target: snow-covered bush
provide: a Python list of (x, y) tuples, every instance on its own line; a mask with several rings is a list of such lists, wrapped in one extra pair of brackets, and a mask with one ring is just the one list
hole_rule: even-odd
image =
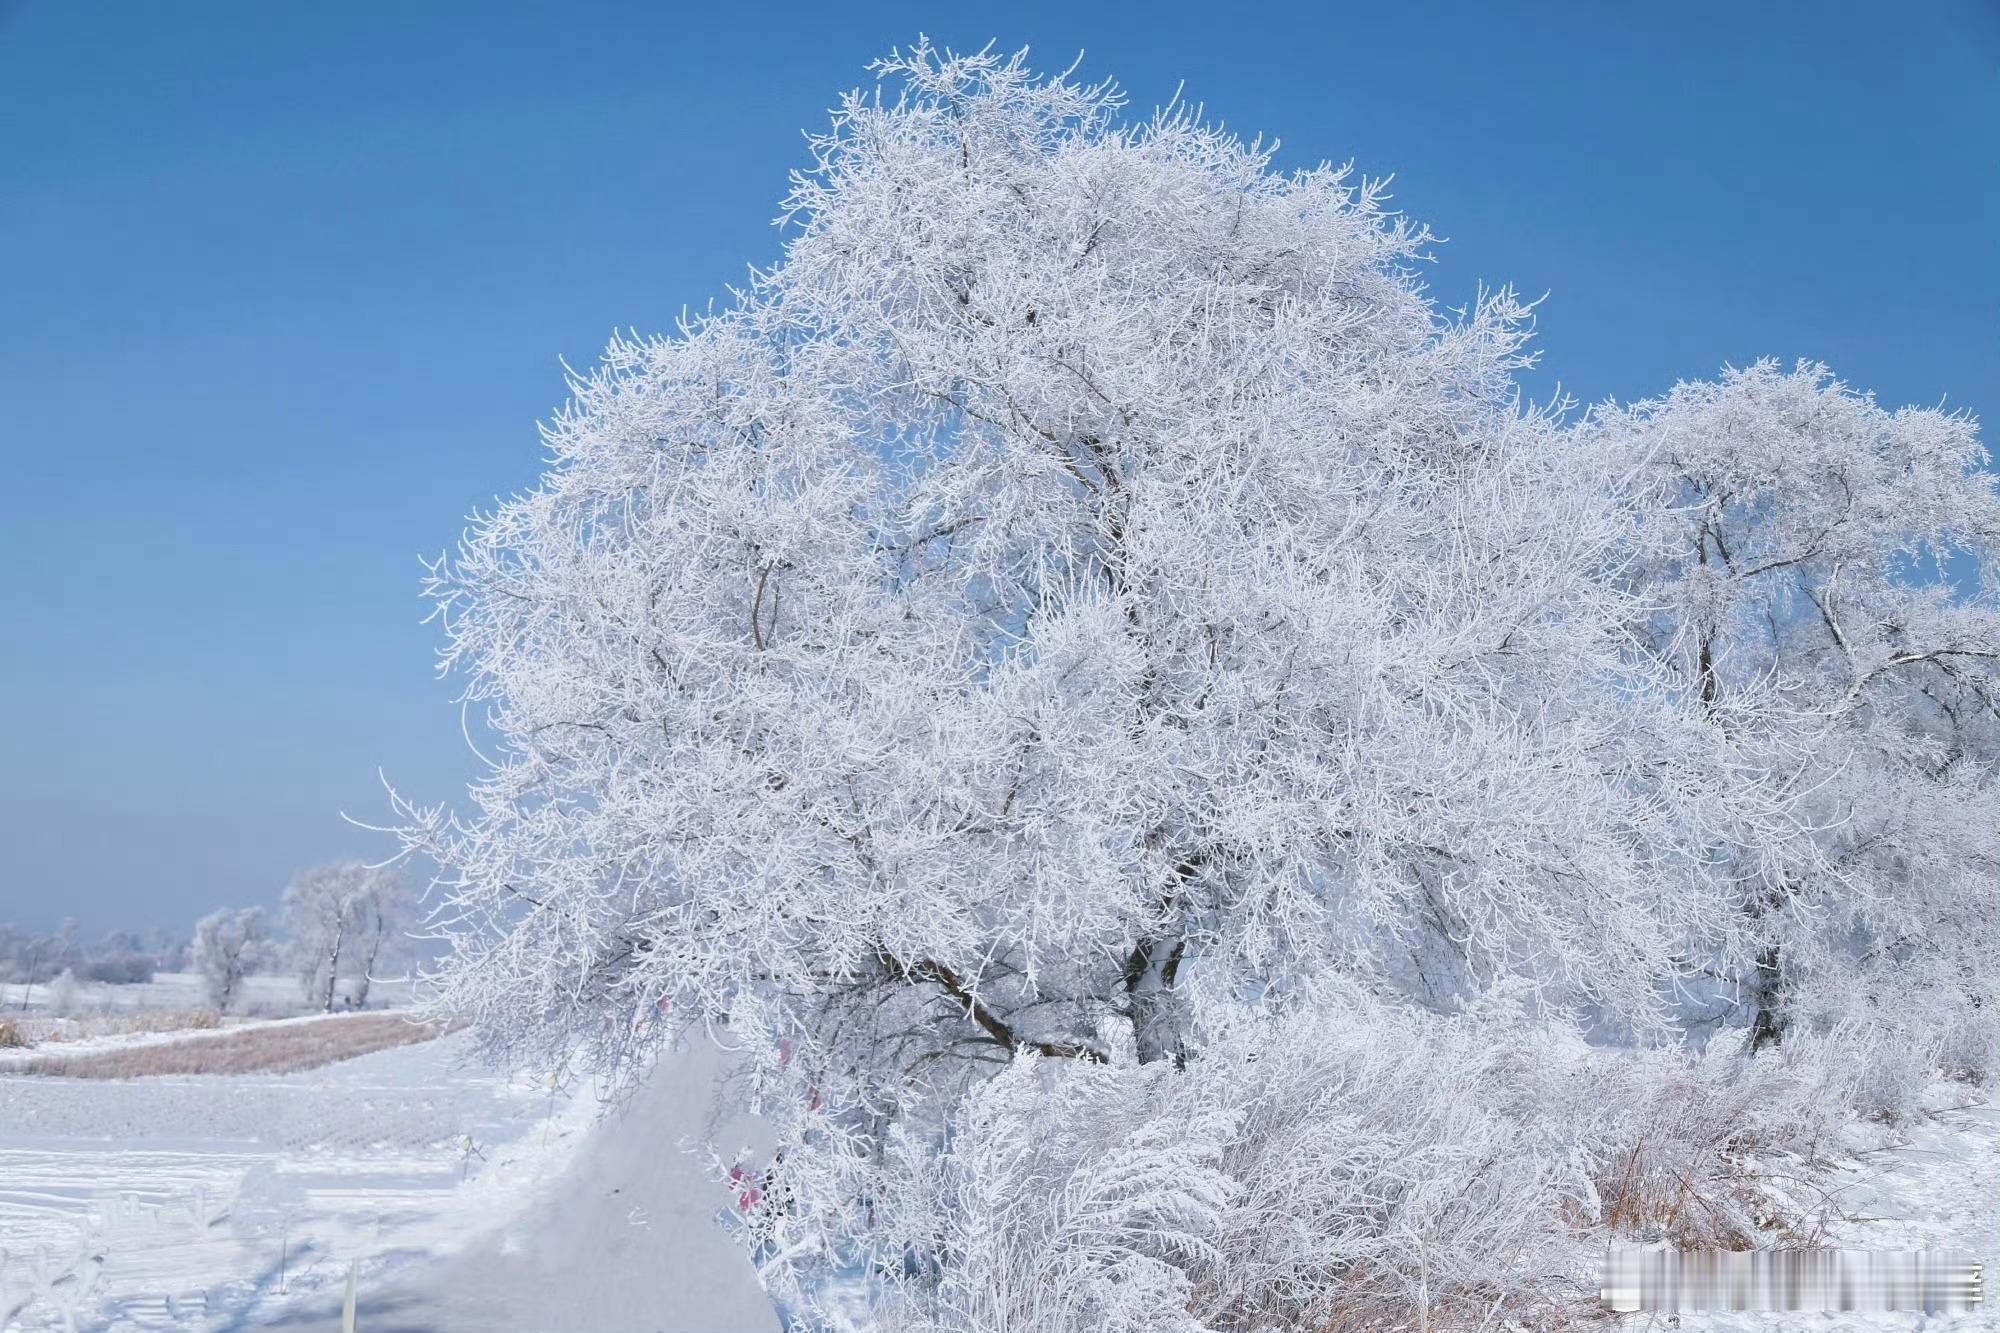
[(1237, 1183), (1224, 1169), (1222, 1160), (1242, 1115), (1162, 1063), (1118, 1069), (1027, 1055), (1013, 1062), (960, 1108), (937, 1215), (952, 1224), (943, 1253), (953, 1255), (938, 1292), (936, 1317), (945, 1327), (1103, 1329), (1110, 1333), (1197, 1330), (1195, 1274), (1216, 1257)]
[(1921, 1106), (1923, 1093), (1937, 1077), (1943, 1062), (1939, 1032), (1912, 1041), (1909, 1033), (1881, 1024), (1851, 1019), (1836, 1035), (1842, 1046), (1856, 1055), (1850, 1097), (1856, 1111), (1891, 1122), (1905, 1119)]
[[(885, 1275), (908, 1322), (948, 1329), (1467, 1325), (1566, 1291), (1569, 1230), (1607, 1226), (1736, 1240), (1769, 1211), (1743, 1166), (1754, 1154), (1810, 1155), (1828, 1109), (1847, 1105), (1822, 1060), (1840, 1020), (1746, 1061), (1727, 1039), (1683, 1052), (1675, 1025), (1699, 990), (1776, 1038), (1845, 957), (1922, 955), (1991, 898), (1988, 608), (1897, 589), (1863, 527), (1909, 507), (1903, 544), (1979, 538), (1978, 483), (1946, 484), (1975, 448), (1968, 424), (1931, 413), (1883, 423), (1824, 382), (1757, 374), (1572, 427), (1519, 401), (1528, 310), (1503, 290), (1448, 316), (1414, 277), (1430, 239), (1344, 169), (1292, 172), (1181, 108), (1128, 124), (1115, 90), (923, 46), (880, 63), (883, 91), (847, 97), (790, 196), (785, 260), (675, 338), (618, 338), (546, 433), (554, 462), (540, 486), (484, 515), (429, 580), (448, 650), (500, 742), (466, 814), (402, 804), (406, 846), (438, 863), (451, 947), (432, 994), (504, 1056), (628, 1076), (681, 1027), (727, 1026), (782, 1150), (740, 1194), (762, 1271), (794, 1301), (856, 1266)], [(1825, 613), (1827, 650), (1764, 665), (1746, 625)], [(1760, 442), (1742, 482), (1726, 471), (1739, 418)], [(1795, 436), (1813, 484), (1771, 473)], [(1986, 986), (1992, 957), (1946, 950)]]
[(1574, 1150), (1589, 1161), (1597, 1213), (1589, 1219), (1621, 1234), (1648, 1241), (1666, 1239), (1688, 1248), (1741, 1248), (1774, 1229), (1795, 1239), (1818, 1219), (1789, 1213), (1784, 1195), (1772, 1193), (1776, 1179), (1806, 1175), (1839, 1147), (1844, 1105), (1831, 1090), (1824, 1061), (1796, 1046), (1790, 1051), (1752, 1062), (1717, 1046), (1697, 1056), (1671, 1050), (1645, 1053), (1591, 1051), (1585, 1080), (1599, 1102), (1596, 1113), (1579, 1116), (1566, 1127)]
[(1246, 1011), (1204, 1028), (1204, 1076), (1194, 1079), (1168, 1062), (1096, 1064), (1023, 1055), (965, 1100), (949, 1122), (948, 1145), (897, 1143), (879, 1187), (888, 1252), (947, 1257), (941, 1264), (888, 1264), (895, 1314), (912, 1328), (1082, 1330), (1266, 1328), (1391, 1329), (1417, 1316), (1440, 1328), (1536, 1304), (1552, 1271), (1580, 1291), (1586, 1263), (1581, 1246), (1566, 1238), (1565, 1202), (1588, 1188), (1581, 1164), (1567, 1180), (1529, 1150), (1534, 1127), (1482, 1095), (1498, 1050), (1475, 1024), (1418, 1016), (1350, 992), (1342, 1006), (1351, 1023), (1327, 1024), (1331, 999), (1287, 1017)]
[(73, 970), (66, 968), (49, 984), (49, 1006), (57, 1015), (68, 1017), (76, 1013), (81, 997), (81, 984)]
[(2000, 1066), (2000, 1008), (1989, 994), (1975, 996), (1972, 1004), (1954, 1007), (1943, 1019), (1936, 1044), (1938, 1064), (1948, 1075), (1978, 1083), (1989, 1081)]

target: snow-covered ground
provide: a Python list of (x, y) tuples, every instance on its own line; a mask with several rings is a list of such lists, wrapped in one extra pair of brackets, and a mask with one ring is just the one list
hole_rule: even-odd
[(98, 1328), (227, 1330), (330, 1323), (350, 1262), (359, 1262), (364, 1329), (776, 1328), (750, 1266), (714, 1224), (719, 1194), (677, 1142), (705, 1132), (717, 1058), (708, 1052), (668, 1062), (635, 1103), (636, 1111), (593, 1128), (599, 1109), (589, 1087), (552, 1092), (546, 1080), (500, 1078), (466, 1061), (468, 1037), (459, 1034), (292, 1075), (88, 1080), (0, 1075), (0, 1329)]
[(1671, 1326), (1662, 1315), (1627, 1315), (1618, 1326), (1622, 1329), (1677, 1329), (1681, 1333), (1769, 1333), (1794, 1330), (1804, 1333), (1884, 1333), (1888, 1330), (1921, 1330), (1925, 1333), (1970, 1333), (2000, 1330), (2000, 1310), (1989, 1288), (2000, 1276), (2000, 1100), (1956, 1083), (1933, 1088), (1931, 1115), (1899, 1131), (1884, 1131), (1878, 1145), (1863, 1150), (1829, 1182), (1840, 1216), (1830, 1227), (1825, 1243), (1844, 1248), (1889, 1251), (1939, 1250), (1964, 1253), (1984, 1263), (1989, 1294), (1981, 1310), (1958, 1315), (1793, 1313), (1787, 1314), (1688, 1314)]
[(7, 1307), (30, 1299), (22, 1327), (57, 1326), (70, 1303), (124, 1328), (230, 1327), (276, 1297), (311, 1291), (342, 1278), (351, 1259), (372, 1267), (398, 1252), (440, 1250), (514, 1205), (576, 1140), (591, 1108), (582, 1099), (553, 1104), (545, 1091), (455, 1066), (465, 1038), (448, 1037), (298, 1074), (230, 1077), (165, 1077), (122, 1081), (0, 1077), (0, 1236)]

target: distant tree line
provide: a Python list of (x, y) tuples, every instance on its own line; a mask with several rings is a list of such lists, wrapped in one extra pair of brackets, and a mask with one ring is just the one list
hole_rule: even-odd
[(0, 923), (0, 980), (10, 984), (4, 1005), (27, 1010), (40, 986), (73, 995), (78, 983), (121, 985), (153, 982), (160, 973), (197, 973), (206, 1002), (225, 1012), (242, 1004), (245, 978), (256, 974), (292, 971), (298, 976), (305, 1000), (324, 1012), (366, 1006), (373, 982), (385, 968), (404, 969), (412, 959), (411, 931), (416, 923), (416, 901), (405, 876), (399, 870), (347, 861), (303, 870), (286, 886), (275, 918), (262, 907), (222, 907), (203, 916), (187, 934), (161, 928), (145, 938), (131, 931), (113, 931), (94, 945), (82, 941), (77, 921), (68, 918), (53, 933), (33, 933)]
[[(182, 971), (188, 963), (188, 939), (166, 929), (156, 930), (148, 939), (129, 931), (114, 931), (93, 945), (81, 941), (76, 920), (67, 918), (55, 932), (44, 934), (24, 932), (10, 925), (0, 924), (0, 980), (30, 988), (51, 983), (66, 972), (80, 981), (126, 984), (152, 981), (158, 971)], [(30, 989), (16, 1003), (32, 997)]]

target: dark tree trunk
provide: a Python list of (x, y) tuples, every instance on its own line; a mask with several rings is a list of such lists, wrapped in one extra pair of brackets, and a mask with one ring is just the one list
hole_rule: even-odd
[(1185, 951), (1185, 941), (1141, 940), (1127, 959), (1124, 976), (1139, 1062), (1148, 1063), (1171, 1057), (1179, 1068), (1186, 1056), (1180, 998), (1175, 989), (1178, 969)]
[(1781, 1043), (1786, 1029), (1786, 1019), (1783, 1009), (1783, 979), (1779, 946), (1770, 943), (1757, 956), (1755, 967), (1755, 993), (1758, 1006), (1753, 1021), (1751, 1047), (1753, 1051)]
[(330, 947), (324, 996), (323, 1012), (332, 1013), (345, 925), (343, 924), (335, 929)]
[(43, 946), (38, 946), (31, 956), (25, 974), (25, 986), (20, 1007), (22, 1012), (26, 1012), (29, 1006), (36, 977), (44, 950)]
[(364, 951), (361, 956), (352, 1003), (355, 1008), (365, 1008), (372, 980), (372, 969), (379, 955), (383, 933), (381, 917), (379, 911), (374, 914), (372, 923), (364, 935), (361, 947)]

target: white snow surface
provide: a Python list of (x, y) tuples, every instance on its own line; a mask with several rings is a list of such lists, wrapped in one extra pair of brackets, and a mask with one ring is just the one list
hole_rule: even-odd
[[(767, 1146), (759, 1125), (747, 1116), (715, 1118), (713, 1094), (728, 1058), (712, 1044), (696, 1040), (662, 1061), (646, 1084), (592, 1131), (561, 1177), (537, 1193), (534, 1205), (450, 1256), (404, 1267), (358, 1301), (357, 1329), (373, 1333), (656, 1333), (778, 1333), (780, 1322), (744, 1254), (716, 1223), (720, 1196), (692, 1145), (710, 1141), (724, 1154)], [(320, 1308), (299, 1311), (276, 1327), (331, 1333), (339, 1327), (336, 1306), (324, 1302)]]
[(681, 1142), (724, 1131), (731, 1147), (753, 1142), (747, 1125), (713, 1125), (708, 1114), (723, 1056), (708, 1048), (669, 1057), (631, 1104), (603, 1119), (593, 1089), (497, 1075), (469, 1061), (469, 1036), (459, 1034), (298, 1074), (93, 1080), (0, 1076), (0, 1330), (163, 1329), (338, 1328), (338, 1303), (350, 1263), (358, 1264), (362, 1330), (775, 1329), (778, 1323), (748, 1261), (716, 1224), (725, 1199)]
[(1862, 1151), (1829, 1182), (1841, 1214), (1823, 1243), (1844, 1248), (1889, 1251), (1935, 1250), (1963, 1252), (1984, 1264), (1988, 1296), (1982, 1308), (1965, 1314), (1925, 1316), (1919, 1313), (1688, 1313), (1672, 1324), (1663, 1315), (1629, 1314), (1615, 1323), (1621, 1332), (1652, 1329), (1694, 1333), (1885, 1333), (1889, 1330), (1962, 1333), (2000, 1329), (2000, 1307), (1991, 1290), (2000, 1273), (2000, 1098), (1957, 1084), (1933, 1088), (1930, 1115), (1900, 1130), (1883, 1132), (1879, 1145)]

